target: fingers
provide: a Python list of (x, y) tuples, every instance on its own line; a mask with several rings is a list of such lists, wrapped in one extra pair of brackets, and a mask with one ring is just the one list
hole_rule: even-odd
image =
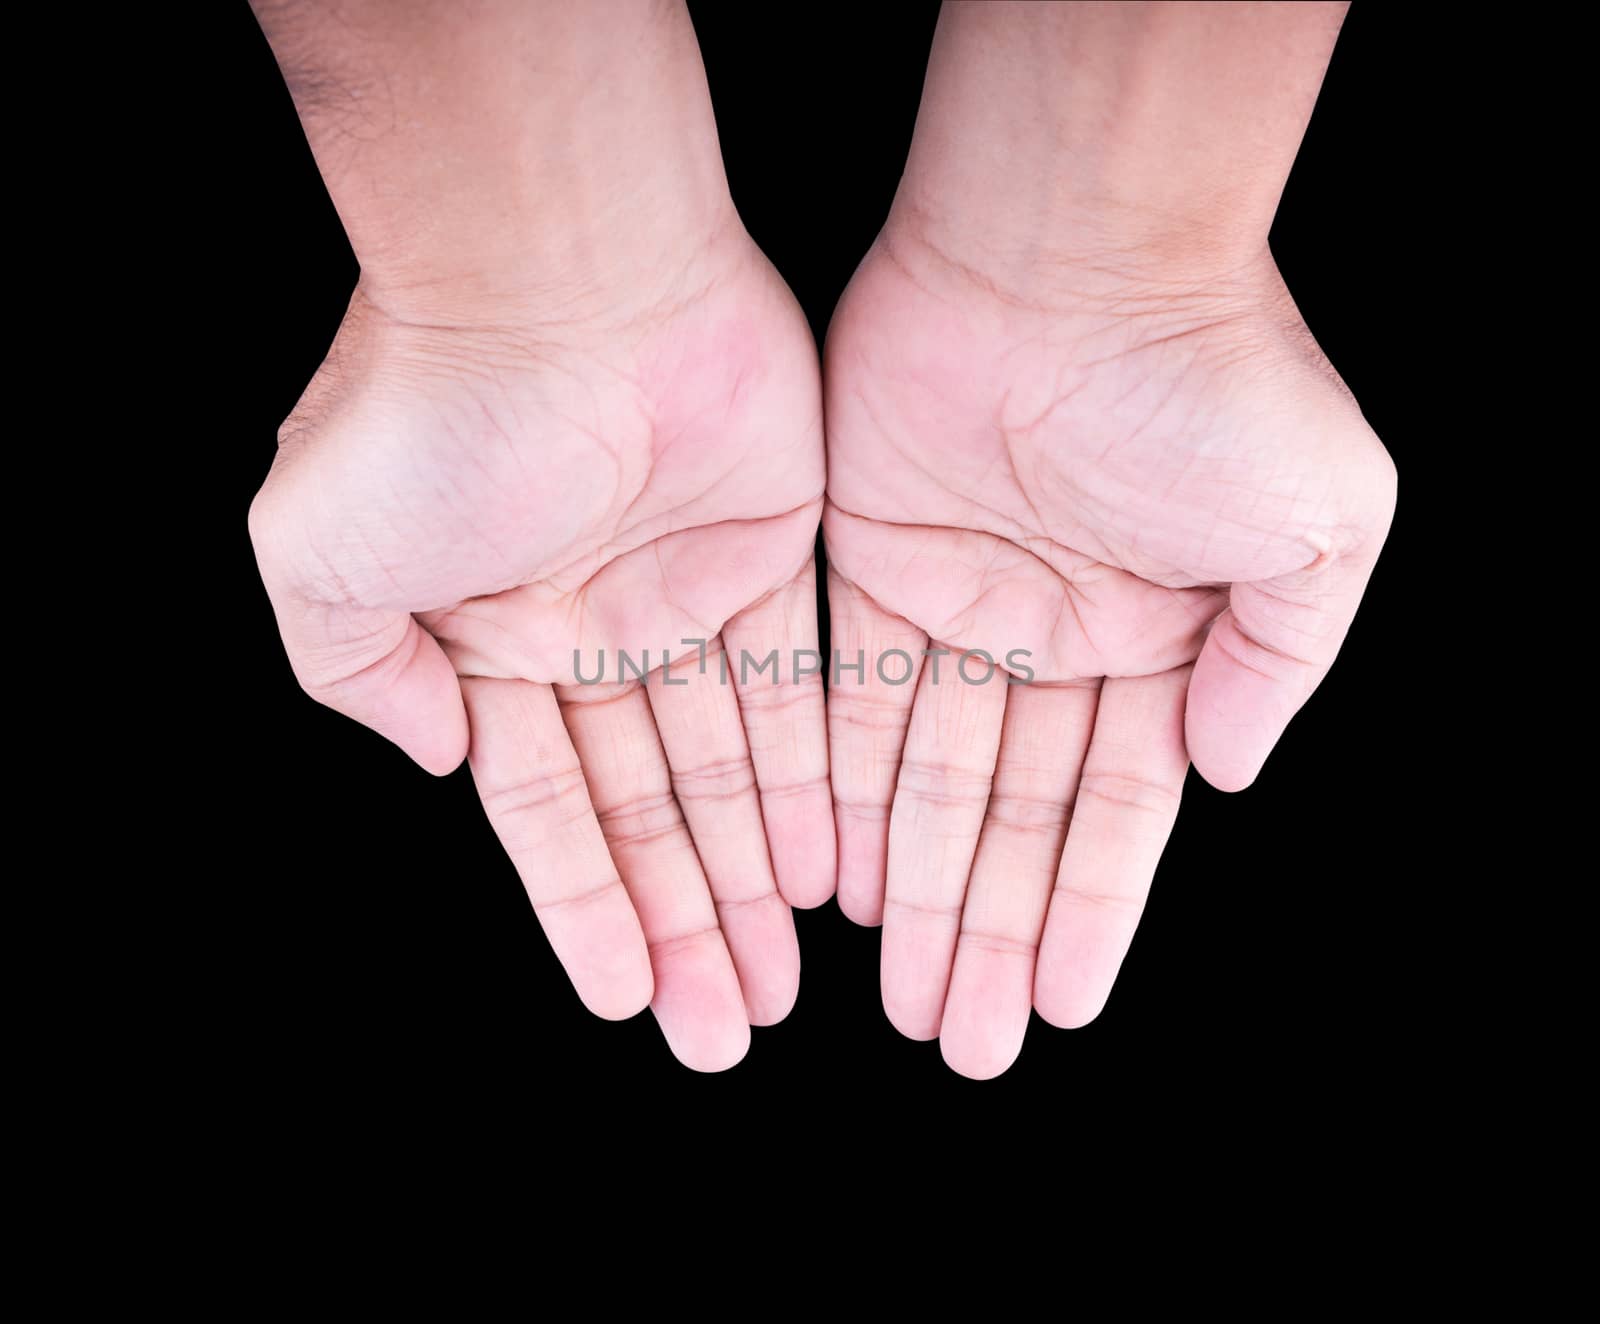
[(1329, 670), (1351, 624), (1391, 522), (1395, 496), (1394, 466), (1374, 439), (1362, 462), (1352, 460), (1341, 476), (1351, 513), (1339, 526), (1359, 530), (1348, 545), (1320, 533), (1305, 544), (1307, 566), (1265, 582), (1233, 584), (1229, 608), (1214, 623), (1194, 667), (1185, 726), (1189, 753), (1199, 773), (1220, 790), (1235, 791), (1250, 786), (1286, 727)]
[(811, 658), (818, 650), (815, 565), (809, 559), (801, 573), (788, 585), (731, 619), (723, 628), (722, 639), (760, 797), (760, 807), (777, 888), (790, 905), (810, 908), (824, 903), (835, 891), (836, 853), (821, 658), (816, 655), (817, 671), (796, 677), (795, 657)]
[(655, 984), (651, 1007), (674, 1054), (693, 1070), (716, 1071), (735, 1065), (749, 1048), (749, 1025), (739, 983), (698, 856), (673, 791), (668, 765), (644, 689), (636, 681), (619, 684), (557, 687), (562, 715), (585, 775), (597, 817), (613, 861), (633, 903), (650, 952)]
[(474, 780), (494, 831), (517, 869), (547, 937), (585, 1006), (599, 1016), (615, 1020), (635, 1014), (649, 1004), (653, 989), (649, 956), (637, 916), (607, 850), (577, 758), (550, 687), (516, 680), (469, 678), (460, 683), (473, 731), (469, 758)]
[(889, 839), (890, 811), (927, 637), (906, 621), (881, 610), (870, 598), (830, 569), (828, 579), (832, 648), (841, 664), (828, 692), (827, 717), (833, 809), (837, 843), (837, 885), (840, 911), (859, 924), (873, 925), (882, 922)]
[(1032, 1005), (1036, 956), (1062, 852), (1079, 775), (1095, 721), (1099, 681), (1067, 685), (1021, 685), (1009, 687), (993, 785), (966, 895), (956, 952), (940, 1028), (941, 1052), (951, 1068), (971, 1078), (986, 1079), (1002, 1073), (1016, 1058), (1026, 1033)]
[(309, 696), (392, 740), (423, 768), (438, 776), (454, 771), (468, 751), (467, 717), (455, 671), (436, 641), (407, 614), (305, 601), (272, 582), (263, 571), (293, 673)]
[(1188, 760), (1183, 738), (1183, 712), (1190, 667), (1151, 677), (1106, 680), (1102, 685), (1092, 736), (1080, 776), (1069, 830), (1046, 920), (1034, 982), (1034, 1005), (1044, 1019), (1062, 1028), (1084, 1025), (1100, 1013), (1132, 939), (1160, 856), (1174, 824)]
[(985, 664), (978, 662), (965, 673), (961, 654), (931, 655), (922, 669), (900, 765), (890, 822), (883, 926), (881, 978), (885, 1012), (892, 1023), (911, 1039), (930, 1039), (938, 1034), (968, 880), (989, 797), (1009, 687), (1002, 672), (994, 671), (979, 683), (968, 683), (962, 675), (985, 676)]
[(791, 1010), (798, 990), (800, 959), (792, 914), (776, 887), (752, 763), (732, 683), (723, 679), (721, 641), (713, 641), (703, 666), (695, 650), (649, 675), (646, 692), (670, 772), (670, 784), (687, 823), (738, 978), (750, 1024), (775, 1024)]

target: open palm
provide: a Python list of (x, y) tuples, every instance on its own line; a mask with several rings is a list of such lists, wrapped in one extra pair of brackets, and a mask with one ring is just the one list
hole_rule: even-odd
[[(718, 238), (646, 292), (589, 301), (581, 319), (554, 303), (519, 316), (423, 325), (392, 318), (359, 288), (330, 354), (283, 431), (277, 461), (251, 512), (251, 534), (296, 675), (312, 695), (386, 734), (432, 772), (448, 772), (467, 752), (485, 806), (579, 995), (595, 1013), (619, 1018), (651, 1004), (676, 1054), (696, 1068), (727, 1067), (746, 1051), (750, 1025), (781, 1019), (795, 998), (799, 960), (787, 900), (814, 905), (832, 893), (834, 863), (821, 684), (788, 666), (793, 650), (816, 647), (813, 547), (824, 481), (815, 346), (787, 289), (741, 230)], [(780, 672), (723, 677), (715, 653), (722, 648), (763, 658), (778, 649)], [(649, 677), (619, 679), (621, 651)]]
[[(889, 1019), (912, 1038), (939, 1037), (948, 1062), (968, 1075), (995, 1075), (1016, 1056), (1032, 1005), (1053, 1024), (1080, 1025), (1098, 1014), (1129, 945), (1191, 761), (1221, 789), (1247, 786), (1287, 722), (1332, 663), (1388, 528), (1394, 497), (1393, 466), (1306, 330), (1266, 254), (1252, 269), (1182, 283), (1055, 272), (1028, 298), (1001, 289), (900, 228), (882, 235), (851, 284), (830, 329), (825, 372), (829, 471), (825, 527), (834, 646), (848, 662), (866, 656), (860, 678), (841, 671), (829, 707), (841, 906), (860, 923), (883, 923), (882, 986)], [(894, 648), (926, 661), (906, 684), (898, 660), (879, 672), (871, 660)], [(1001, 666), (990, 684), (981, 657), (961, 671), (940, 650), (981, 650)]]

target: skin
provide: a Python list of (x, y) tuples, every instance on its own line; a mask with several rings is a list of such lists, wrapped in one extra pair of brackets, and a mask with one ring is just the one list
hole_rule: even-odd
[(882, 988), (888, 1018), (912, 1039), (939, 1038), (947, 1063), (969, 1077), (995, 1076), (1016, 1058), (1032, 1008), (1055, 1026), (1082, 1026), (1101, 1011), (1133, 936), (1190, 762), (1218, 789), (1242, 790), (1335, 658), (1388, 529), (1395, 499), (1394, 467), (1300, 318), (1267, 250), (1267, 230), (1344, 12), (1340, 6), (945, 6), (909, 162), (890, 219), (835, 312), (825, 357), (828, 499), (823, 521), (836, 648), (1028, 652), (1034, 685), (964, 685), (924, 664), (913, 686), (847, 680), (829, 693), (840, 907), (858, 923), (883, 925)]
[[(682, 5), (572, 6), (552, 0), (258, 2), (257, 7), (363, 271), (336, 343), (282, 432), (278, 457), (250, 513), (251, 535), (295, 673), (311, 695), (386, 735), (436, 774), (468, 760), (488, 814), (584, 1004), (610, 1018), (652, 1007), (676, 1056), (698, 1070), (727, 1068), (795, 999), (799, 965), (789, 904), (818, 905), (835, 890), (851, 918), (883, 925), (883, 998), (891, 1021), (972, 1077), (998, 1074), (1019, 1051), (1031, 1006), (1056, 1025), (1083, 1025), (1104, 1005), (1173, 821), (1188, 763), (1222, 790), (1244, 788), (1335, 656), (1389, 527), (1394, 469), (1299, 317), (1271, 262), (1265, 235), (1343, 13), (1339, 6), (947, 5), (908, 165), (889, 223), (848, 289), (828, 335), (825, 402), (803, 317), (732, 211), (694, 38)], [(716, 654), (816, 648), (810, 545), (822, 513), (836, 650), (873, 659), (835, 686), (825, 722), (816, 677), (719, 681)], [(940, 684), (925, 648), (1027, 657), (1033, 685), (961, 684), (948, 655)], [(656, 664), (643, 682), (576, 686), (572, 659), (650, 648)], [(892, 647), (915, 659), (908, 684), (882, 683), (873, 662)], [(684, 647), (667, 668), (659, 652), (708, 639), (709, 668)]]
[[(585, 1006), (609, 1019), (652, 1008), (675, 1055), (696, 1070), (726, 1069), (747, 1051), (750, 1025), (779, 1021), (795, 1000), (800, 965), (789, 904), (816, 905), (833, 893), (834, 856), (821, 680), (791, 673), (719, 683), (716, 651), (816, 649), (813, 549), (825, 479), (816, 347), (793, 297), (744, 232), (728, 198), (697, 49), (681, 5), (614, 10), (556, 4), (480, 3), (465, 24), (456, 5), (263, 5), (259, 11), (362, 266), (361, 280), (330, 353), (282, 431), (276, 461), (250, 512), (250, 532), (295, 673), (310, 695), (386, 734), (427, 770), (443, 774), (467, 758), (486, 810)], [(651, 652), (649, 677), (616, 683), (618, 648)], [(575, 684), (574, 648), (589, 676), (604, 649), (609, 684)], [(684, 639), (708, 640), (705, 672)]]

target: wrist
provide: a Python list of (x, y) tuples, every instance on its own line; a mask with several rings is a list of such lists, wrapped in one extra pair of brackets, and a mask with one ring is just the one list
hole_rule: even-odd
[(1343, 6), (1019, 5), (947, 4), (940, 17), (914, 140), (886, 233), (911, 238), (1018, 298), (1046, 295), (1058, 273), (1078, 282), (1098, 271), (1113, 285), (1131, 279), (1178, 282), (1253, 268), (1266, 256), (1268, 231), (1343, 14)]
[(593, 325), (624, 320), (645, 308), (676, 302), (704, 284), (718, 257), (744, 238), (744, 230), (722, 181), (652, 178), (649, 166), (633, 169), (613, 159), (616, 173), (550, 182), (547, 176), (533, 177), (518, 192), (549, 194), (548, 203), (536, 197), (503, 200), (480, 217), (421, 222), (427, 233), (357, 249), (363, 288), (372, 302), (401, 319), (451, 325), (462, 323), (568, 326)]
[(602, 316), (618, 290), (638, 299), (676, 280), (694, 253), (737, 231), (697, 45), (683, 6), (574, 7), (559, 0), (483, 0), (467, 16), (445, 2), (392, 6), (385, 0), (351, 0), (334, 25), (312, 5), (263, 18), (325, 181), (362, 267), (362, 285), (375, 304), (414, 320), (501, 319), (530, 308), (558, 322)]

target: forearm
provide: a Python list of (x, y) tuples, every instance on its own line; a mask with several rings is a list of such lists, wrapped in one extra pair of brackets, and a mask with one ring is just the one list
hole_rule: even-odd
[(895, 223), (912, 229), (935, 247), (998, 271), (1132, 261), (1233, 263), (1263, 251), (1275, 207), (1309, 117), (1346, 8), (1345, 4), (1095, 4), (957, 3), (947, 0), (941, 14), (908, 166), (895, 203)]
[(285, 76), (316, 159), (363, 268), (364, 283), (388, 299), (423, 309), (439, 300), (529, 292), (578, 298), (597, 270), (632, 263), (647, 275), (689, 235), (711, 235), (732, 213), (697, 45), (680, 0), (649, 4), (570, 3), (566, 0), (254, 0), (255, 10)]

